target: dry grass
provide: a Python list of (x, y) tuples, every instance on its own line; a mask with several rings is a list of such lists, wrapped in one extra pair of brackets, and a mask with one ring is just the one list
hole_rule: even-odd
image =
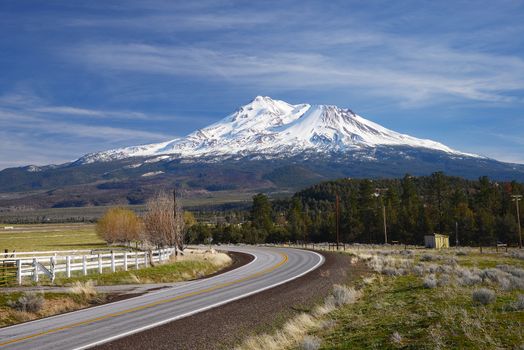
[(218, 267), (224, 267), (229, 265), (232, 263), (232, 259), (227, 254), (217, 251), (213, 249), (206, 250), (194, 249), (185, 249), (184, 254), (185, 255), (173, 256), (170, 258), (174, 261), (205, 261), (209, 262)]
[(75, 281), (73, 284), (68, 290), (68, 292), (76, 296), (76, 301), (81, 304), (87, 304), (95, 302), (101, 302), (100, 298), (98, 297), (98, 293), (92, 280), (85, 281), (87, 282)]
[(341, 285), (335, 285), (331, 294), (325, 300), (323, 304), (319, 305), (310, 313), (302, 313), (287, 321), (281, 329), (271, 334), (254, 335), (246, 339), (236, 350), (277, 350), (291, 348), (309, 349), (314, 350), (319, 348), (321, 344), (321, 339), (308, 335), (309, 332), (320, 329), (329, 329), (334, 326), (332, 322), (324, 317), (341, 306), (353, 303), (360, 297), (361, 293), (353, 288)]
[[(393, 246), (354, 245), (345, 251), (369, 266), (376, 273), (363, 279), (360, 284), (362, 296), (350, 306), (322, 305), (314, 309), (313, 316), (333, 321), (333, 328), (312, 330), (309, 334), (322, 338), (322, 348), (429, 348), (436, 349), (459, 348), (491, 349), (498, 348), (518, 348), (524, 344), (524, 335), (522, 331), (524, 300), (521, 292), (524, 288), (524, 264), (520, 258), (521, 253), (515, 251), (507, 253), (484, 249), (484, 253), (472, 248), (450, 249), (438, 251), (411, 247), (407, 251)], [(487, 293), (475, 291), (487, 289)]]
[(6, 326), (19, 323), (59, 314), (84, 308), (91, 304), (103, 301), (103, 295), (93, 294), (94, 288), (90, 283), (86, 285), (77, 285), (72, 287), (70, 292), (66, 293), (25, 293), (3, 294), (0, 303), (0, 326)]

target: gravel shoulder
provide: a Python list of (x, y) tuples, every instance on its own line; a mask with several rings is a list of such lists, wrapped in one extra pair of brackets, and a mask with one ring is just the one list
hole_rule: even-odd
[(269, 331), (283, 324), (286, 320), (303, 311), (307, 311), (330, 293), (333, 284), (342, 283), (348, 283), (357, 279), (368, 272), (368, 268), (359, 263), (351, 266), (349, 254), (322, 252), (326, 259), (324, 264), (318, 269), (300, 278), (285, 284), (237, 301), (179, 320), (102, 345), (96, 349), (148, 349), (229, 349), (243, 340), (246, 336)]

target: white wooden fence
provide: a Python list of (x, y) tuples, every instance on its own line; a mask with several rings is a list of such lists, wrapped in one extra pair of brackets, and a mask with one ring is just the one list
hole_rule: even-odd
[(161, 263), (169, 260), (170, 256), (175, 252), (175, 248), (166, 248), (148, 252), (144, 251), (124, 251), (120, 250), (104, 251), (99, 252), (87, 250), (63, 251), (31, 252), (25, 252), (9, 253), (9, 257), (0, 259), (0, 264), (11, 264), (16, 266), (16, 275), (17, 283), (21, 285), (24, 277), (31, 277), (32, 281), (38, 282), (41, 276), (48, 276), (53, 283), (57, 273), (64, 273), (68, 279), (73, 271), (81, 271), (82, 276), (86, 276), (90, 270), (95, 270), (95, 273), (109, 273), (116, 272), (117, 268), (122, 267), (125, 272), (131, 269), (137, 269), (150, 266), (152, 262), (155, 263)]

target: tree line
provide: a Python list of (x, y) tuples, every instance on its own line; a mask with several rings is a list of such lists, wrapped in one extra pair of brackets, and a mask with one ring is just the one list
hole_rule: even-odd
[[(251, 210), (247, 213), (238, 213), (224, 217), (248, 217), (243, 222), (227, 221), (213, 225), (201, 223), (188, 229), (187, 241), (192, 243), (203, 242), (249, 243), (296, 241), (321, 242), (336, 240), (336, 197), (339, 197), (339, 236), (341, 242), (384, 243), (384, 211), (389, 243), (422, 244), (425, 234), (440, 233), (449, 235), (451, 243), (458, 241), (460, 245), (492, 245), (498, 242), (513, 244), (518, 243), (518, 231), (515, 202), (512, 202), (512, 195), (524, 194), (524, 184), (515, 182), (497, 182), (485, 177), (474, 180), (448, 176), (439, 171), (428, 176), (416, 177), (407, 175), (400, 179), (343, 179), (321, 183), (298, 192), (290, 199), (272, 200), (263, 194), (254, 195)], [(524, 203), (520, 204), (520, 217), (524, 217)]]

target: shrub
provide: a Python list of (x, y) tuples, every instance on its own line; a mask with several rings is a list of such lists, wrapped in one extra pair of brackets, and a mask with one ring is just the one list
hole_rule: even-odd
[(300, 345), (300, 349), (305, 350), (316, 350), (320, 348), (320, 346), (321, 342), (319, 338), (312, 336), (307, 336), (301, 341)]
[(436, 257), (432, 255), (428, 254), (424, 254), (420, 257), (420, 261), (431, 261), (436, 260)]
[(492, 268), (490, 269), (486, 269), (481, 272), (481, 276), (483, 280), (484, 281), (488, 280), (494, 283), (499, 284), (502, 288), (503, 289), (509, 289), (511, 284), (508, 278), (509, 277), (511, 277), (511, 275), (499, 269)]
[(469, 286), (482, 283), (482, 279), (479, 275), (480, 272), (476, 270), (472, 271), (468, 269), (460, 268), (457, 272), (459, 276), (458, 282), (462, 285)]
[(451, 282), (450, 276), (444, 274), (440, 276), (440, 277), (437, 281), (437, 285), (440, 286), (445, 286), (450, 284)]
[(9, 301), (8, 304), (9, 306), (18, 311), (35, 313), (40, 311), (44, 304), (45, 300), (42, 294), (33, 292), (26, 292), (21, 296), (20, 296), (18, 300), (14, 301)]
[(509, 304), (510, 305), (506, 308), (509, 309), (511, 311), (519, 311), (524, 310), (524, 295), (522, 294), (518, 295), (518, 296), (516, 301)]
[(440, 271), (439, 265), (434, 264), (430, 264), (427, 268), (427, 270), (431, 273), (435, 273)]
[(474, 303), (479, 304), (486, 305), (491, 303), (495, 301), (496, 297), (495, 292), (492, 290), (484, 288), (482, 288), (474, 291), (473, 291), (472, 295), (472, 299)]
[(518, 251), (514, 251), (509, 254), (509, 255), (514, 258), (524, 260), (524, 252)]
[(510, 284), (510, 289), (513, 289), (518, 290), (516, 289), (524, 290), (524, 278), (514, 277), (516, 276), (512, 276), (509, 278)]
[(437, 287), (437, 281), (434, 275), (428, 275), (424, 280), (423, 284), (425, 288), (427, 288), (432, 289)]
[(349, 288), (345, 286), (341, 285), (335, 285), (333, 291), (332, 296), (333, 294), (335, 305), (337, 306), (341, 306), (341, 305), (353, 303), (360, 296), (360, 292), (352, 288)]
[(396, 268), (392, 267), (387, 267), (382, 270), (382, 272), (383, 274), (389, 276), (396, 276), (401, 275), (400, 271)]
[(413, 272), (415, 275), (420, 277), (424, 275), (424, 267), (421, 265), (417, 265), (413, 267)]

